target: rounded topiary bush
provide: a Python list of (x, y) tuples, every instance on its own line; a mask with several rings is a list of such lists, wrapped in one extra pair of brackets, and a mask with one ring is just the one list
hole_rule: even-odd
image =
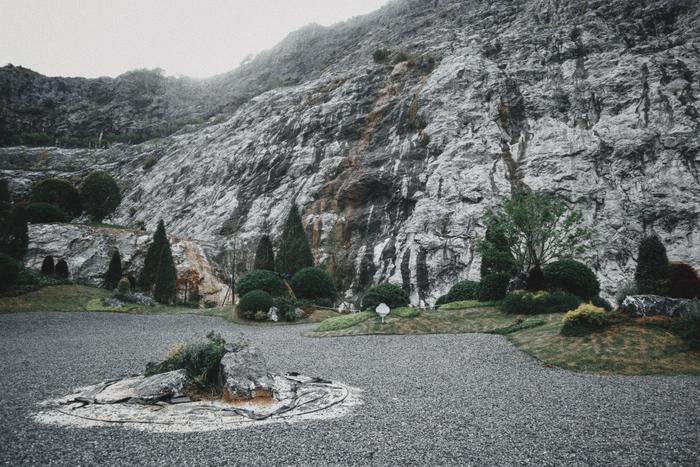
[(400, 287), (396, 285), (388, 283), (384, 283), (370, 289), (364, 297), (362, 301), (362, 310), (374, 310), (380, 303), (384, 303), (391, 308), (406, 306), (409, 304), (409, 298), (407, 293)]
[(503, 273), (491, 273), (483, 277), (480, 284), (478, 294), (478, 301), (491, 301), (503, 299), (506, 295), (506, 291), (510, 278), (509, 274)]
[(0, 288), (4, 288), (15, 283), (17, 279), (18, 274), (21, 268), (17, 261), (13, 258), (6, 254), (0, 252)]
[(121, 194), (118, 186), (116, 182), (108, 173), (101, 171), (97, 171), (89, 174), (82, 183), (79, 191), (81, 203), (85, 210), (95, 222), (99, 222), (116, 209), (121, 201)]
[(274, 297), (285, 295), (287, 294), (287, 290), (279, 274), (272, 271), (264, 270), (256, 270), (242, 276), (238, 281), (236, 285), (236, 292), (240, 297), (254, 290), (262, 290)]
[(582, 303), (581, 299), (575, 295), (565, 292), (559, 291), (552, 293), (544, 291), (538, 291), (536, 292), (517, 292), (511, 293), (506, 296), (501, 304), (500, 308), (504, 313), (513, 314), (523, 314), (530, 315), (534, 314), (553, 313), (567, 312), (576, 308)]
[(548, 288), (556, 290), (562, 290), (576, 295), (586, 300), (598, 296), (600, 289), (600, 285), (595, 274), (589, 267), (582, 263), (571, 259), (563, 259), (548, 264), (543, 268), (544, 276)]
[(336, 296), (336, 287), (330, 275), (325, 271), (319, 268), (313, 267), (307, 267), (296, 272), (292, 277), (290, 281), (290, 285), (297, 298), (314, 301), (318, 299), (324, 299), (325, 302), (329, 301), (333, 302)]
[(447, 303), (456, 301), (475, 300), (478, 298), (478, 294), (480, 283), (475, 281), (465, 280), (457, 283), (447, 292)]
[(604, 309), (591, 304), (582, 304), (574, 310), (570, 311), (565, 315), (563, 325), (561, 330), (561, 334), (569, 336), (578, 336), (587, 334), (593, 331), (605, 328), (608, 324), (606, 313)]
[(34, 202), (26, 205), (25, 210), (25, 214), (27, 222), (34, 223), (41, 223), (62, 222), (66, 222), (66, 215), (57, 205), (41, 202)]
[(68, 180), (56, 178), (49, 178), (38, 182), (32, 187), (31, 194), (31, 201), (52, 204), (58, 206), (61, 210), (72, 218), (80, 215), (82, 211), (82, 207), (78, 190)]
[(127, 277), (123, 277), (118, 281), (117, 288), (118, 295), (124, 297), (128, 296), (131, 292), (131, 284), (128, 278)]
[(669, 296), (676, 298), (693, 298), (700, 297), (700, 278), (694, 268), (689, 264), (678, 262), (672, 262), (670, 265), (669, 290)]
[(270, 294), (262, 290), (252, 290), (241, 297), (238, 307), (239, 315), (244, 318), (252, 320), (256, 319), (256, 312), (260, 311), (266, 314), (273, 304), (273, 300)]

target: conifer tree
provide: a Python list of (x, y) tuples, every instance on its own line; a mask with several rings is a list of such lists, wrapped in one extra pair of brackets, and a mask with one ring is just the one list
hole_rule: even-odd
[(669, 263), (664, 245), (656, 235), (651, 235), (642, 239), (639, 245), (637, 266), (635, 273), (635, 280), (637, 285), (638, 293), (642, 294), (667, 295), (669, 291), (669, 284), (670, 268)]
[(153, 296), (156, 301), (163, 304), (171, 304), (175, 301), (177, 294), (177, 289), (176, 284), (177, 278), (177, 274), (169, 241), (166, 238), (166, 242), (162, 249), (158, 267)]
[(55, 274), (55, 265), (53, 256), (49, 255), (44, 258), (44, 259), (42, 263), (41, 270), (41, 274), (49, 276)]
[(301, 269), (314, 266), (314, 261), (302, 223), (301, 217), (295, 204), (293, 204), (286, 220), (281, 239), (280, 246), (276, 260), (276, 271), (289, 279), (296, 272)]
[(28, 242), (28, 238), (27, 223), (23, 204), (12, 204), (12, 198), (7, 180), (0, 180), (0, 252), (5, 253), (18, 260), (21, 260), (25, 253)]
[(116, 288), (118, 283), (122, 276), (122, 268), (120, 254), (118, 250), (115, 250), (112, 256), (109, 264), (108, 269), (105, 275), (105, 287), (110, 290)]
[(148, 248), (144, 264), (139, 276), (138, 284), (141, 289), (145, 291), (151, 290), (156, 280), (162, 248), (168, 242), (165, 230), (164, 223), (161, 218), (159, 221), (151, 243)]
[(275, 269), (274, 255), (273, 246), (268, 235), (263, 235), (258, 244), (255, 256), (254, 267), (255, 270), (267, 270), (274, 271)]
[(69, 271), (67, 263), (63, 258), (56, 263), (55, 270), (56, 277), (57, 276), (66, 279), (69, 277)]

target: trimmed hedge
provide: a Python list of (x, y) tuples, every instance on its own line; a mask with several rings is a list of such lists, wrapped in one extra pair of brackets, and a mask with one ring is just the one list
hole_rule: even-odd
[(582, 263), (571, 259), (563, 259), (548, 264), (543, 268), (544, 277), (548, 288), (554, 290), (562, 290), (576, 295), (586, 300), (596, 297), (600, 291), (600, 284), (595, 274), (589, 267)]
[(367, 292), (362, 301), (362, 309), (374, 311), (377, 306), (381, 303), (384, 303), (391, 308), (401, 307), (409, 305), (409, 298), (407, 293), (399, 286), (389, 283), (384, 283), (372, 288)]
[(238, 311), (240, 316), (246, 319), (254, 320), (257, 311), (261, 311), (267, 313), (273, 304), (273, 300), (269, 293), (262, 290), (253, 290), (242, 296), (238, 305)]
[(480, 285), (479, 282), (466, 280), (454, 284), (450, 289), (447, 294), (442, 296), (435, 305), (441, 305), (445, 303), (449, 303), (458, 301), (475, 300), (477, 299)]
[(510, 275), (505, 273), (492, 273), (483, 277), (480, 284), (478, 294), (478, 301), (494, 301), (503, 299), (506, 295), (506, 291), (510, 280)]
[(336, 287), (330, 275), (325, 271), (319, 268), (313, 267), (309, 267), (300, 270), (295, 273), (291, 279), (290, 285), (297, 298), (301, 299), (305, 299), (313, 301), (317, 299), (325, 299), (324, 302), (330, 301), (333, 302), (336, 297)]
[(59, 207), (53, 204), (41, 202), (34, 202), (26, 205), (25, 210), (25, 215), (27, 222), (34, 223), (41, 223), (64, 222), (66, 221), (66, 215)]
[(585, 335), (593, 331), (605, 328), (609, 324), (606, 317), (606, 313), (604, 309), (591, 304), (582, 304), (574, 310), (570, 311), (565, 315), (561, 332), (562, 335), (571, 336), (578, 336)]
[(274, 297), (283, 296), (287, 295), (287, 290), (280, 276), (276, 272), (265, 270), (255, 270), (241, 277), (236, 284), (236, 293), (241, 297), (254, 290), (262, 290)]
[(501, 311), (510, 314), (523, 314), (527, 315), (549, 313), (557, 313), (570, 311), (578, 307), (583, 302), (580, 298), (570, 293), (559, 291), (552, 293), (544, 291), (539, 291), (535, 292), (515, 292), (507, 295), (500, 306)]

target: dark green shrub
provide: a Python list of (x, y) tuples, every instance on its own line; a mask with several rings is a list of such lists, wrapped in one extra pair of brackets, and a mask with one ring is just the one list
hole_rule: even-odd
[(130, 282), (127, 277), (122, 277), (118, 282), (117, 287), (117, 291), (119, 296), (124, 297), (128, 297), (131, 293), (131, 286)]
[[(225, 353), (225, 340), (219, 335), (211, 331), (207, 335), (205, 340), (196, 340), (176, 345), (169, 353), (165, 361), (158, 363), (149, 363), (146, 368), (146, 376), (182, 369), (186, 371), (189, 377), (201, 388), (208, 388), (216, 386), (218, 382), (219, 367), (222, 358)], [(242, 342), (239, 346), (246, 346)]]
[(148, 248), (144, 263), (139, 275), (138, 284), (142, 291), (147, 291), (151, 290), (156, 280), (162, 249), (168, 241), (163, 220), (159, 220), (151, 243)]
[(576, 295), (586, 300), (591, 299), (599, 294), (600, 290), (600, 286), (595, 274), (589, 267), (582, 263), (571, 259), (563, 259), (547, 264), (544, 268), (544, 278), (550, 290), (562, 290)]
[(115, 288), (122, 278), (122, 271), (121, 260), (120, 255), (118, 250), (115, 250), (112, 255), (107, 271), (105, 275), (105, 287), (111, 290)]
[(506, 296), (501, 304), (500, 308), (504, 313), (515, 314), (524, 314), (528, 315), (548, 313), (555, 313), (566, 312), (574, 309), (582, 303), (581, 299), (575, 295), (559, 291), (552, 293), (544, 291), (539, 291), (535, 292), (517, 292), (511, 293)]
[(251, 290), (241, 297), (241, 298), (237, 308), (240, 316), (246, 319), (253, 320), (257, 311), (264, 311), (266, 314), (273, 305), (272, 298), (270, 294), (262, 290)]
[(241, 277), (236, 284), (236, 293), (240, 296), (245, 295), (251, 291), (256, 290), (262, 290), (274, 297), (287, 295), (287, 290), (280, 276), (276, 273), (272, 271), (262, 270), (257, 270), (246, 274)]
[(372, 57), (375, 62), (380, 63), (385, 61), (389, 54), (389, 51), (386, 49), (379, 48), (381, 49), (376, 49), (373, 53)]
[(263, 235), (260, 240), (257, 247), (255, 256), (254, 267), (255, 270), (269, 270), (271, 271), (275, 269), (274, 254), (272, 243), (268, 235)]
[(66, 216), (57, 205), (47, 203), (38, 202), (26, 204), (25, 211), (26, 220), (31, 223), (41, 223), (64, 222), (66, 221)]
[(611, 312), (613, 307), (612, 307), (611, 303), (607, 300), (599, 296), (598, 296), (591, 298), (590, 303), (597, 307), (602, 308), (609, 312), (610, 310)]
[(478, 299), (478, 294), (480, 285), (477, 281), (464, 280), (453, 285), (446, 295), (446, 303), (458, 301), (474, 300)]
[(700, 300), (694, 298), (688, 305), (686, 311), (681, 314), (680, 319), (674, 320), (673, 329), (674, 332), (687, 343), (691, 350), (700, 350)]
[(700, 297), (700, 278), (694, 268), (689, 264), (677, 262), (672, 262), (670, 265), (669, 292), (669, 296), (676, 298), (695, 298)]
[(66, 279), (70, 276), (69, 271), (67, 263), (63, 258), (56, 263), (55, 270), (55, 274), (60, 278)]
[(55, 274), (55, 264), (53, 256), (49, 255), (43, 259), (41, 269), (41, 274), (49, 276)]
[(317, 299), (324, 299), (331, 302), (335, 300), (336, 294), (336, 287), (330, 275), (322, 269), (314, 267), (310, 267), (299, 270), (295, 273), (290, 281), (290, 285), (297, 298), (313, 301)]
[(82, 207), (78, 190), (68, 181), (64, 179), (54, 178), (50, 178), (38, 182), (32, 187), (31, 196), (31, 201), (35, 203), (39, 202), (52, 204), (59, 207), (68, 217), (73, 218), (79, 216), (82, 211)]
[(388, 283), (383, 283), (372, 288), (367, 292), (362, 301), (362, 309), (374, 311), (380, 303), (384, 303), (392, 308), (407, 306), (409, 303), (409, 298), (407, 293), (400, 287), (396, 285)]
[(529, 272), (527, 278), (527, 290), (532, 291), (537, 291), (546, 289), (545, 277), (542, 269), (538, 266), (534, 266)]
[(292, 205), (284, 227), (276, 260), (276, 271), (288, 279), (295, 273), (301, 269), (314, 266), (314, 260), (302, 222), (302, 220), (296, 205)]
[(479, 288), (478, 299), (480, 301), (491, 301), (500, 300), (504, 298), (506, 294), (506, 290), (510, 279), (509, 275), (505, 273), (491, 273), (482, 278)]
[(28, 243), (28, 231), (25, 204), (15, 204), (9, 212), (7, 208), (0, 211), (0, 251), (16, 259), (22, 259), (26, 251)]
[(161, 250), (161, 254), (153, 294), (153, 298), (160, 303), (165, 304), (171, 304), (175, 302), (177, 295), (177, 288), (176, 284), (177, 278), (177, 273), (173, 258), (169, 241), (167, 241)]
[(638, 293), (643, 294), (667, 295), (669, 290), (669, 283), (670, 269), (665, 247), (656, 235), (652, 235), (643, 238), (639, 245), (638, 253), (637, 266), (635, 272), (635, 281), (637, 285)]
[(574, 310), (570, 311), (565, 315), (563, 325), (561, 331), (561, 335), (572, 336), (578, 336), (585, 335), (591, 332), (605, 328), (609, 324), (606, 318), (606, 313), (604, 309), (590, 304), (582, 304)]
[(116, 182), (107, 172), (97, 171), (89, 174), (80, 186), (80, 198), (82, 205), (85, 210), (95, 222), (99, 222), (116, 209), (121, 201), (121, 196), (119, 188)]
[(482, 258), (480, 269), (480, 277), (484, 277), (489, 274), (499, 272), (514, 275), (518, 272), (515, 259), (514, 259), (507, 239), (503, 232), (498, 225), (493, 225), (486, 229), (484, 240), (477, 244), (477, 251), (481, 254)]
[(17, 261), (13, 258), (6, 254), (0, 252), (0, 288), (4, 288), (9, 286), (15, 283), (17, 279), (18, 274), (21, 268)]
[(446, 295), (439, 296), (434, 305), (435, 306), (437, 307), (445, 304), (450, 303), (450, 298), (448, 294), (444, 294)]
[(290, 322), (296, 321), (297, 317), (296, 312), (297, 305), (292, 299), (285, 297), (275, 297), (272, 302), (272, 306), (277, 308), (277, 314), (279, 319)]

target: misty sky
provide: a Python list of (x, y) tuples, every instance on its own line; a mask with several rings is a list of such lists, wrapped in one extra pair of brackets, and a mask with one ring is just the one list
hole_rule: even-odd
[(270, 48), (292, 31), (312, 22), (328, 25), (376, 10), (388, 0), (69, 0), (0, 0), (0, 66), (10, 63), (27, 67), (49, 76), (114, 76), (136, 68), (163, 68), (167, 74), (207, 77), (233, 69), (249, 54)]

